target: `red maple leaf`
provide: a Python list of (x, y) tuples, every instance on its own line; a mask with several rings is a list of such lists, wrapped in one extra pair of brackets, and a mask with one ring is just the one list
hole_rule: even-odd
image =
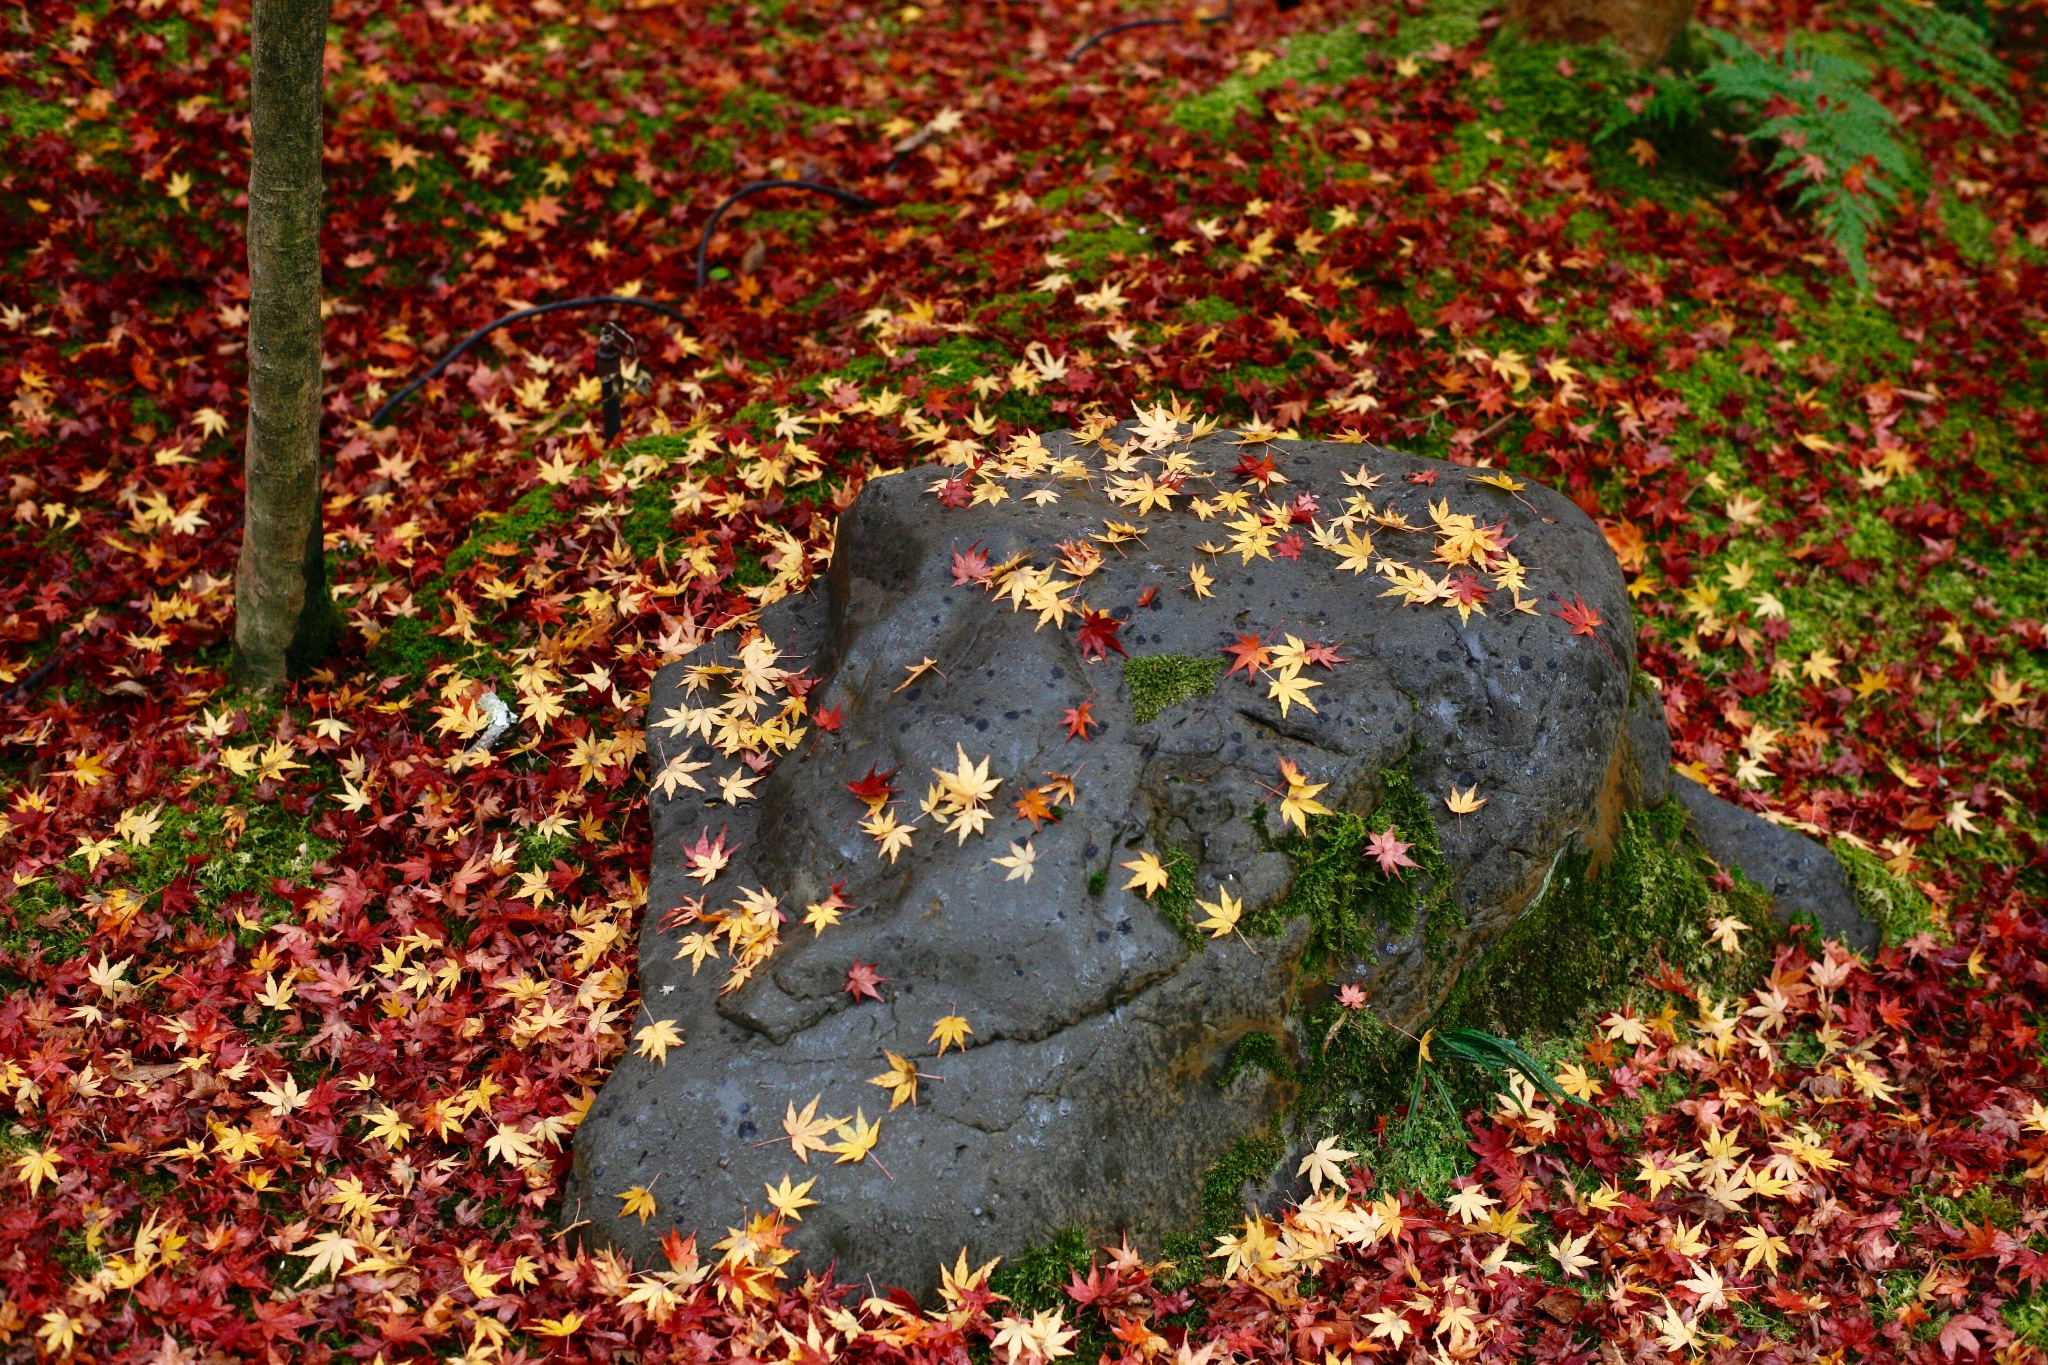
[(690, 875), (705, 883), (712, 881), (737, 850), (737, 846), (727, 845), (726, 840), (729, 827), (721, 829), (715, 841), (711, 839), (708, 829), (701, 829), (694, 846), (685, 846), (684, 855), (692, 870)]
[(1035, 787), (1026, 790), (1013, 804), (1018, 818), (1030, 821), (1035, 832), (1046, 820), (1057, 820), (1061, 818), (1047, 798), (1047, 790), (1042, 787)]
[(823, 731), (837, 733), (841, 728), (845, 718), (845, 708), (843, 704), (836, 707), (821, 708), (813, 714), (812, 719), (817, 728)]
[(1597, 639), (1595, 628), (1606, 623), (1595, 607), (1585, 603), (1576, 592), (1571, 604), (1563, 604), (1562, 598), (1556, 598), (1560, 603), (1560, 609), (1549, 613), (1572, 626), (1571, 635), (1586, 635)]
[(658, 925), (664, 930), (673, 930), (686, 924), (694, 922), (702, 916), (705, 906), (705, 898), (701, 896), (685, 896), (679, 905), (665, 913)]
[(1377, 860), (1382, 871), (1400, 878), (1399, 868), (1419, 868), (1418, 864), (1407, 856), (1408, 851), (1415, 846), (1411, 843), (1399, 841), (1396, 830), (1390, 828), (1375, 834), (1369, 839), (1363, 855)]
[(952, 552), (952, 572), (954, 585), (961, 586), (971, 583), (986, 583), (990, 572), (988, 556), (978, 542), (964, 552), (956, 550)]
[(1319, 511), (1319, 504), (1312, 493), (1302, 492), (1296, 496), (1290, 506), (1290, 519), (1293, 524), (1312, 524)]
[(1078, 644), (1085, 659), (1104, 659), (1111, 648), (1121, 656), (1126, 652), (1117, 637), (1124, 623), (1107, 612), (1084, 607), (1078, 635)]
[(661, 1247), (672, 1268), (679, 1271), (694, 1266), (697, 1259), (694, 1232), (686, 1240), (674, 1227), (662, 1238)]
[(1774, 1306), (1789, 1313), (1809, 1313), (1813, 1311), (1813, 1306), (1805, 1296), (1780, 1283), (1774, 1282), (1765, 1289), (1764, 1298)]
[(1221, 651), (1236, 660), (1225, 675), (1226, 679), (1241, 669), (1246, 672), (1248, 684), (1255, 679), (1259, 671), (1271, 663), (1271, 652), (1262, 644), (1258, 634), (1240, 634), (1235, 644), (1223, 646)]
[(864, 963), (856, 959), (848, 971), (844, 990), (858, 1002), (863, 996), (879, 1001), (883, 1000), (877, 988), (889, 979), (879, 976), (875, 965)]
[(1469, 606), (1483, 607), (1488, 591), (1476, 575), (1469, 572), (1462, 572), (1451, 577), (1448, 582), (1449, 593), (1454, 601)]
[(1061, 722), (1067, 727), (1067, 735), (1069, 739), (1079, 739), (1086, 741), (1090, 739), (1090, 727), (1100, 728), (1101, 723), (1092, 716), (1092, 700), (1085, 700), (1076, 706), (1064, 709)]
[(1407, 477), (1407, 481), (1411, 484), (1426, 486), (1434, 485), (1440, 475), (1440, 471), (1433, 469), (1413, 471)]
[(884, 772), (878, 771), (873, 764), (864, 778), (846, 784), (848, 790), (857, 798), (872, 807), (878, 807), (894, 798), (898, 789), (889, 781), (900, 769), (900, 764)]
[(1071, 1272), (1071, 1283), (1064, 1288), (1068, 1296), (1077, 1304), (1085, 1308), (1102, 1301), (1114, 1295), (1119, 1286), (1117, 1274), (1112, 1269), (1108, 1282), (1104, 1282), (1101, 1266), (1091, 1264), (1090, 1272), (1085, 1281), (1077, 1270)]
[(1991, 1324), (1974, 1314), (1964, 1314), (1952, 1318), (1942, 1326), (1937, 1340), (1942, 1354), (1950, 1359), (1954, 1359), (1959, 1350), (1974, 1356), (1980, 1352), (1980, 1344), (1973, 1332), (1991, 1329)]
[(1274, 552), (1278, 557), (1298, 561), (1306, 543), (1299, 533), (1291, 532), (1274, 545)]
[(963, 508), (970, 505), (972, 494), (966, 474), (962, 473), (951, 478), (940, 488), (939, 499), (942, 505), (949, 508)]
[(1276, 476), (1275, 461), (1271, 455), (1255, 457), (1248, 452), (1241, 455), (1232, 473), (1238, 477), (1258, 482), (1263, 490)]
[(1337, 653), (1342, 643), (1328, 643), (1316, 642), (1309, 645), (1304, 652), (1304, 658), (1310, 663), (1322, 666), (1332, 671), (1338, 665), (1349, 661)]
[(1151, 606), (1159, 590), (1157, 584), (1147, 586), (1137, 600), (1136, 607), (1143, 608)]

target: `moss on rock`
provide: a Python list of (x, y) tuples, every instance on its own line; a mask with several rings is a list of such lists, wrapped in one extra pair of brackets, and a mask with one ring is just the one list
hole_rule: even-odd
[(1135, 717), (1140, 723), (1149, 723), (1166, 709), (1195, 697), (1212, 693), (1224, 662), (1222, 658), (1165, 654), (1131, 657), (1123, 665), (1123, 674)]
[[(1342, 954), (1371, 952), (1381, 934), (1408, 935), (1420, 918), (1432, 949), (1462, 924), (1452, 896), (1453, 878), (1442, 855), (1430, 806), (1403, 769), (1387, 769), (1382, 775), (1385, 794), (1369, 818), (1347, 812), (1313, 819), (1307, 834), (1289, 833), (1275, 839), (1266, 830), (1262, 811), (1257, 818), (1269, 846), (1289, 854), (1295, 863), (1291, 890), (1275, 905), (1244, 917), (1247, 932), (1276, 936), (1288, 920), (1305, 915), (1313, 925), (1304, 960), (1304, 970), (1313, 976)], [(1395, 873), (1384, 872), (1363, 853), (1370, 837), (1389, 830), (1410, 847), (1407, 854), (1418, 866)]]
[(1862, 912), (1878, 925), (1884, 944), (1897, 944), (1923, 933), (1941, 933), (1932, 902), (1908, 881), (1892, 873), (1878, 857), (1839, 838), (1829, 845), (1843, 868)]

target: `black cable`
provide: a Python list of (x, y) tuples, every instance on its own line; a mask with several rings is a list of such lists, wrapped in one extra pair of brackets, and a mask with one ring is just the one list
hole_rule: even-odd
[[(1093, 36), (1070, 53), (1066, 58), (1067, 64), (1074, 64), (1087, 51), (1111, 37), (1124, 32), (1142, 28), (1176, 26), (1188, 22), (1185, 17), (1139, 19), (1115, 25)], [(1234, 0), (1226, 0), (1225, 10), (1220, 14), (1197, 17), (1196, 22), (1207, 25), (1227, 22), (1234, 17)], [(1282, 0), (1282, 8), (1294, 7)]]
[(879, 203), (860, 194), (807, 180), (776, 179), (752, 182), (739, 188), (716, 208), (704, 228), (696, 255), (696, 285), (700, 290), (708, 285), (708, 249), (711, 238), (720, 219), (737, 202), (758, 193), (776, 189), (799, 189), (827, 195), (849, 207), (863, 212), (881, 207)]
[(499, 319), (473, 332), (428, 370), (404, 386), (380, 407), (369, 421), (372, 428), (384, 426), (391, 413), (420, 387), (438, 375), (476, 343), (498, 329), (525, 319), (562, 310), (605, 305), (630, 305), (659, 312), (679, 322), (687, 323), (689, 319), (681, 310), (653, 300), (631, 296), (604, 295), (563, 300), (524, 309)]

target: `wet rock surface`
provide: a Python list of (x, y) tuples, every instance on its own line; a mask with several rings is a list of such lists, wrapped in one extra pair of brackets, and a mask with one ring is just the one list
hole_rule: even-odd
[[(721, 803), (713, 778), (738, 766), (698, 747), (706, 789), (653, 797), (654, 869), (640, 959), (645, 1015), (676, 1020), (687, 1041), (660, 1062), (627, 1055), (578, 1132), (567, 1216), (645, 1261), (672, 1225), (709, 1243), (766, 1203), (764, 1184), (818, 1178), (791, 1242), (813, 1267), (925, 1291), (963, 1245), (975, 1259), (1020, 1251), (1066, 1226), (1151, 1238), (1194, 1225), (1202, 1172), (1286, 1106), (1287, 1087), (1257, 1069), (1218, 1085), (1235, 1045), (1253, 1031), (1282, 1040), (1302, 981), (1306, 921), (1292, 918), (1280, 935), (1191, 941), (1119, 866), (1148, 850), (1179, 864), (1204, 900), (1226, 888), (1253, 912), (1287, 896), (1293, 865), (1272, 843), (1287, 759), (1337, 812), (1372, 813), (1397, 771), (1429, 802), (1453, 886), (1444, 924), (1379, 929), (1376, 952), (1324, 965), (1321, 975), (1364, 985), (1382, 1018), (1415, 1024), (1529, 903), (1562, 851), (1610, 834), (1631, 787), (1625, 750), (1632, 635), (1624, 581), (1596, 526), (1564, 498), (1534, 484), (1513, 493), (1473, 482), (1474, 471), (1361, 445), (1275, 442), (1276, 499), (1311, 494), (1325, 522), (1342, 508), (1360, 466), (1380, 479), (1369, 497), (1420, 528), (1372, 531), (1379, 555), (1430, 567), (1432, 501), (1504, 527), (1527, 576), (1521, 612), (1499, 590), (1466, 622), (1448, 605), (1406, 606), (1379, 572), (1354, 573), (1323, 546), (1249, 563), (1201, 551), (1229, 534), (1180, 510), (1140, 518), (1086, 482), (1052, 482), (1058, 501), (941, 508), (922, 469), (870, 482), (844, 517), (828, 580), (761, 613), (759, 629), (812, 682), (807, 708), (842, 714), (837, 733), (813, 732), (737, 805)], [(1345, 662), (1306, 670), (1321, 685), (1287, 710), (1241, 673), (1138, 722), (1119, 657), (1084, 659), (1071, 616), (1062, 630), (956, 576), (956, 552), (1050, 565), (1057, 545), (1101, 533), (1106, 521), (1142, 524), (1143, 538), (1113, 545), (1072, 595), (1124, 619), (1116, 638), (1126, 654), (1210, 657), (1243, 634), (1334, 643)], [(663, 914), (697, 896), (716, 908), (759, 888), (789, 915), (778, 950), (742, 987), (721, 995), (729, 959), (693, 972)], [(915, 809), (934, 769), (955, 769), (962, 753), (1000, 779), (987, 832), (958, 840)], [(782, 1120), (820, 1095), (817, 1115), (881, 1117), (882, 1135), (868, 1161), (796, 1160)], [(899, 812), (921, 826), (894, 864), (880, 857), (847, 784), (898, 767)], [(659, 724), (685, 697), (686, 668), (732, 657), (740, 637), (727, 634), (659, 676), (648, 715), (655, 770), (688, 747)], [(1073, 804), (1034, 834), (1010, 803), (1055, 772), (1073, 778)], [(915, 1060), (925, 1076), (914, 1108), (871, 1084), (892, 1052)], [(708, 884), (692, 876), (681, 852), (705, 834), (739, 850)], [(1191, 447), (1221, 488), (1240, 453), (1224, 433)], [(973, 1028), (968, 1048), (934, 1060), (933, 1025), (958, 1014)], [(851, 908), (820, 934), (796, 921), (835, 888)], [(620, 1192), (649, 1187), (660, 1209), (645, 1225), (618, 1214)], [(1086, 701), (1102, 726), (1087, 743), (1068, 736), (1061, 714)], [(990, 862), (1029, 838), (1036, 859), (1028, 882)], [(1580, 600), (1605, 623), (1579, 635), (1555, 611)], [(879, 1001), (845, 989), (856, 962), (880, 973)], [(1460, 817), (1443, 806), (1452, 788), (1476, 788), (1487, 804)], [(1196, 562), (1216, 579), (1206, 600), (1184, 588)]]
[(1843, 868), (1828, 847), (1798, 831), (1777, 825), (1720, 797), (1682, 773), (1670, 774), (1671, 795), (1687, 810), (1692, 831), (1709, 854), (1725, 867), (1740, 869), (1744, 876), (1770, 894), (1779, 923), (1806, 916), (1817, 922), (1824, 938), (1838, 939), (1859, 953), (1873, 954), (1879, 945), (1880, 929), (1862, 911)]

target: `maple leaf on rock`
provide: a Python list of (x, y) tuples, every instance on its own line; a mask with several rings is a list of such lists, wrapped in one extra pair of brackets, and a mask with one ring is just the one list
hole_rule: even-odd
[(1382, 872), (1399, 877), (1401, 868), (1419, 868), (1418, 864), (1406, 855), (1415, 844), (1399, 840), (1397, 833), (1392, 827), (1371, 835), (1364, 850), (1364, 855), (1377, 861)]
[(815, 1113), (822, 1098), (821, 1092), (799, 1113), (793, 1102), (789, 1102), (783, 1124), (784, 1130), (796, 1156), (807, 1164), (809, 1151), (828, 1151), (830, 1146), (821, 1140), (846, 1120), (830, 1117), (818, 1118)]
[(889, 980), (880, 976), (874, 964), (867, 964), (856, 959), (848, 970), (844, 989), (856, 1002), (864, 997), (879, 1001), (883, 999), (877, 987)]
[(1447, 808), (1453, 813), (1460, 816), (1476, 812), (1489, 801), (1491, 797), (1481, 797), (1477, 795), (1476, 785), (1462, 792), (1453, 784), (1450, 794), (1444, 798)]
[(1170, 881), (1170, 874), (1156, 854), (1149, 851), (1141, 851), (1135, 859), (1119, 864), (1124, 868), (1132, 871), (1132, 876), (1123, 889), (1138, 889), (1149, 901), (1157, 891), (1166, 887)]
[(884, 1051), (890, 1066), (886, 1072), (870, 1079), (869, 1084), (891, 1090), (891, 1111), (907, 1101), (915, 1107), (920, 1076), (914, 1063), (896, 1053)]
[(952, 552), (951, 570), (954, 586), (964, 586), (971, 583), (987, 583), (990, 576), (990, 567), (987, 552), (977, 543), (964, 552), (956, 550)]
[(1222, 652), (1232, 657), (1234, 662), (1224, 675), (1226, 679), (1241, 669), (1246, 673), (1247, 684), (1263, 669), (1272, 663), (1272, 652), (1263, 645), (1258, 634), (1244, 635), (1240, 634), (1235, 644), (1223, 646)]
[(865, 777), (846, 784), (847, 790), (867, 805), (872, 816), (878, 816), (884, 806), (898, 794), (898, 789), (889, 781), (900, 769), (900, 764), (885, 771), (878, 771), (876, 765), (871, 765)]
[(1578, 594), (1574, 594), (1573, 601), (1566, 605), (1559, 598), (1560, 608), (1549, 614), (1565, 621), (1571, 628), (1571, 634), (1597, 638), (1594, 630), (1606, 622), (1596, 608), (1584, 602)]
[(1119, 656), (1126, 653), (1117, 635), (1124, 623), (1106, 611), (1084, 608), (1081, 614), (1081, 622), (1077, 641), (1084, 659), (1104, 659), (1112, 648)]
[(833, 1131), (839, 1141), (823, 1149), (835, 1154), (835, 1164), (858, 1163), (868, 1158), (879, 1139), (880, 1131), (879, 1120), (871, 1124), (866, 1121), (863, 1112), (857, 1107), (856, 1116), (851, 1121), (841, 1120)]
[(1223, 938), (1235, 929), (1243, 912), (1243, 902), (1232, 896), (1227, 888), (1220, 888), (1217, 901), (1196, 900), (1197, 907), (1205, 912), (1205, 918), (1198, 923), (1197, 927), (1209, 933), (1212, 938)]
[(1090, 740), (1090, 728), (1101, 728), (1101, 723), (1092, 716), (1092, 701), (1084, 700), (1076, 706), (1067, 708), (1062, 712), (1062, 723), (1066, 726), (1068, 739)]
[(1035, 850), (1030, 843), (1020, 844), (1012, 842), (1008, 856), (991, 857), (991, 862), (1008, 870), (1005, 881), (1018, 880), (1028, 884), (1034, 871)]
[(633, 1186), (617, 1196), (621, 1201), (620, 1217), (637, 1216), (643, 1227), (657, 1211), (656, 1199), (646, 1186)]
[(806, 1197), (817, 1181), (815, 1176), (798, 1185), (792, 1185), (790, 1176), (785, 1172), (779, 1185), (764, 1185), (769, 1203), (783, 1216), (798, 1223), (802, 1220), (800, 1211), (804, 1208), (816, 1206), (819, 1201)]
[(936, 1021), (928, 1041), (939, 1044), (938, 1056), (943, 1056), (949, 1046), (965, 1052), (965, 1038), (972, 1035), (972, 1030), (966, 1018), (959, 1015), (947, 1015)]
[(1348, 660), (1336, 652), (1342, 647), (1340, 643), (1326, 643), (1318, 641), (1310, 643), (1303, 651), (1304, 663), (1320, 666), (1331, 671)]
[(685, 858), (691, 870), (686, 874), (706, 884), (716, 879), (737, 849), (726, 845), (727, 828), (722, 828), (715, 842), (710, 838), (708, 830), (701, 830), (694, 846), (685, 846)]
[(670, 1047), (681, 1046), (685, 1040), (676, 1027), (677, 1021), (673, 1019), (655, 1020), (635, 1033), (636, 1051), (639, 1056), (652, 1058), (659, 1063), (665, 1063), (666, 1052)]
[(1308, 689), (1323, 686), (1321, 682), (1294, 674), (1282, 674), (1269, 680), (1269, 699), (1278, 701), (1283, 717), (1288, 715), (1292, 705), (1300, 705), (1312, 713), (1319, 713), (1316, 707), (1306, 698)]

